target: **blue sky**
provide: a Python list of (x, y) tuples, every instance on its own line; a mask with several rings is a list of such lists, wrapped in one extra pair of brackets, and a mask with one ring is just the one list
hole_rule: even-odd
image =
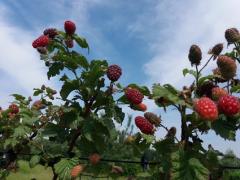
[[(238, 8), (240, 4), (239, 0), (198, 0), (194, 1), (186, 0), (140, 0), (136, 1), (126, 0), (119, 1), (115, 0), (74, 0), (70, 1), (64, 0), (53, 1), (45, 0), (5, 0), (0, 2), (0, 36), (1, 42), (0, 47), (1, 51), (0, 56), (0, 81), (1, 85), (0, 94), (0, 103), (6, 105), (11, 99), (8, 95), (14, 92), (18, 92), (27, 95), (31, 95), (33, 87), (38, 87), (44, 83), (55, 87), (59, 86), (56, 81), (47, 81), (46, 74), (46, 70), (43, 64), (39, 59), (38, 54), (31, 46), (32, 40), (39, 36), (46, 27), (55, 27), (63, 30), (63, 22), (68, 19), (75, 21), (77, 25), (77, 32), (88, 39), (91, 50), (90, 56), (86, 54), (88, 58), (99, 58), (109, 60), (110, 64), (115, 63), (120, 65), (123, 70), (123, 75), (120, 81), (125, 85), (131, 82), (150, 86), (155, 82), (165, 83), (169, 82), (180, 88), (183, 83), (189, 83), (193, 80), (188, 77), (184, 79), (181, 70), (185, 67), (190, 67), (187, 57), (188, 50), (191, 44), (195, 43), (199, 44), (205, 54), (204, 58), (207, 58), (206, 52), (214, 45), (223, 41), (226, 48), (226, 43), (224, 39), (224, 32), (226, 28), (233, 27), (239, 28), (240, 24), (238, 17), (240, 17), (240, 12)], [(221, 138), (216, 137), (214, 133), (209, 133), (211, 134), (203, 137), (206, 141), (206, 146), (209, 142), (215, 147), (224, 151), (230, 147), (240, 156), (240, 140), (238, 132), (237, 142), (230, 142), (221, 140)], [(175, 126), (179, 127), (179, 122), (178, 117), (175, 112), (170, 109), (168, 115), (162, 115), (166, 122), (167, 126)], [(159, 109), (151, 102), (146, 99), (149, 109), (159, 113)], [(215, 62), (212, 62), (206, 72), (208, 72), (215, 66)], [(166, 132), (159, 131), (157, 136), (160, 137)], [(129, 109), (125, 109), (129, 113), (133, 113)]]

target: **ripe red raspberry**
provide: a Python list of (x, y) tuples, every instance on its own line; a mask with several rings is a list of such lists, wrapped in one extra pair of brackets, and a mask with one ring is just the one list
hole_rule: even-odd
[(225, 89), (218, 87), (214, 87), (212, 90), (212, 99), (218, 101), (216, 100), (220, 100), (218, 99), (223, 96), (228, 95), (228, 93)]
[(142, 93), (138, 90), (133, 88), (127, 88), (126, 92), (125, 90), (125, 95), (129, 102), (135, 104), (140, 104), (142, 101), (144, 97)]
[(75, 23), (71, 21), (67, 20), (69, 21), (65, 21), (64, 26), (65, 32), (69, 35), (73, 35), (75, 33), (76, 27)]
[(148, 135), (149, 134), (153, 134), (154, 132), (154, 127), (148, 120), (141, 116), (137, 116), (135, 119), (135, 123), (137, 127), (141, 130), (141, 132)]
[(71, 173), (71, 177), (76, 178), (83, 170), (85, 168), (81, 165), (76, 165), (78, 166), (74, 166), (73, 169), (72, 168), (70, 175)]
[(45, 35), (49, 37), (50, 38), (54, 38), (57, 34), (58, 36), (58, 33), (56, 29), (54, 28), (47, 28), (49, 29), (45, 29), (43, 33)]
[(15, 114), (17, 114), (19, 111), (19, 107), (15, 104), (11, 104), (9, 107), (10, 113)]
[(122, 73), (122, 72), (121, 68), (117, 65), (113, 64), (115, 65), (110, 65), (107, 70), (107, 76), (109, 79), (109, 80), (113, 81), (113, 82), (118, 80), (120, 77)]
[(209, 121), (215, 121), (218, 117), (218, 110), (216, 105), (211, 99), (206, 97), (203, 97), (199, 99), (194, 102), (194, 108), (196, 112), (197, 112), (201, 119), (203, 119)]
[(49, 40), (48, 36), (44, 35), (41, 36), (35, 40), (33, 41), (32, 45), (34, 48), (43, 47), (47, 46), (49, 44)]
[(93, 155), (92, 153), (89, 157), (89, 160), (92, 165), (94, 165), (98, 164), (101, 158), (101, 156), (99, 154), (95, 153)]
[(224, 113), (224, 114), (228, 116), (232, 116), (236, 114), (240, 111), (240, 104), (238, 98), (231, 95), (225, 95), (227, 96), (223, 96), (219, 99), (218, 103), (218, 107), (220, 111)]

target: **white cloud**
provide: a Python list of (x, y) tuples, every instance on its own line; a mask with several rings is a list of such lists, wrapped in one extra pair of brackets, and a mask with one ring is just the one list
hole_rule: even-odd
[(43, 62), (39, 60), (39, 56), (37, 52), (32, 48), (32, 42), (34, 38), (30, 33), (13, 25), (8, 23), (5, 18), (8, 16), (8, 10), (2, 6), (0, 10), (0, 36), (1, 42), (0, 47), (1, 51), (0, 56), (0, 70), (1, 74), (0, 79), (1, 88), (0, 95), (0, 101), (1, 105), (6, 105), (11, 99), (9, 96), (10, 93), (22, 93), (25, 95), (31, 95), (34, 87), (39, 87), (43, 84), (50, 84), (47, 79), (46, 72)]
[[(197, 44), (201, 47), (204, 54), (214, 45), (220, 42), (226, 42), (224, 38), (224, 33), (227, 28), (234, 27), (239, 28), (239, 19), (240, 13), (239, 8), (240, 2), (237, 0), (231, 0), (227, 1), (223, 0), (215, 0), (209, 1), (205, 0), (199, 1), (169, 1), (163, 0), (155, 4), (151, 12), (144, 12), (135, 23), (128, 27), (131, 34), (140, 38), (147, 42), (149, 49), (152, 54), (152, 58), (144, 65), (144, 70), (148, 77), (147, 84), (152, 84), (153, 82), (170, 83), (180, 88), (187, 83), (193, 82), (191, 77), (184, 78), (182, 74), (182, 69), (186, 67), (190, 68), (191, 67), (187, 57), (189, 48), (193, 44)], [(239, 145), (240, 146), (239, 140), (233, 143), (223, 140), (211, 134), (205, 137), (205, 144), (211, 143), (214, 146), (224, 151), (229, 148), (231, 148), (240, 155)], [(211, 62), (207, 72), (215, 66), (215, 62)], [(204, 59), (208, 59), (208, 55), (204, 55)], [(175, 121), (177, 126), (179, 126), (179, 122)]]

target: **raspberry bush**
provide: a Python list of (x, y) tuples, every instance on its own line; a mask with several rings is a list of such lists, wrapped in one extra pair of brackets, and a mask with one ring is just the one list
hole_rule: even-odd
[[(194, 69), (183, 69), (183, 76), (188, 74), (194, 76), (194, 82), (189, 85), (183, 85), (183, 89), (177, 89), (169, 84), (154, 84), (151, 89), (135, 84), (123, 85), (118, 82), (125, 73), (118, 65), (109, 65), (106, 60), (95, 59), (90, 61), (83, 55), (89, 53), (89, 46), (86, 39), (76, 34), (78, 28), (73, 21), (65, 21), (63, 31), (53, 28), (48, 28), (37, 39), (33, 41), (32, 46), (39, 52), (41, 61), (45, 63), (48, 70), (47, 75), (49, 79), (54, 77), (59, 79), (62, 88), (58, 91), (44, 85), (34, 89), (33, 95), (37, 101), (32, 102), (32, 98), (13, 93), (15, 100), (7, 109), (0, 109), (0, 150), (4, 158), (1, 163), (0, 178), (5, 179), (11, 170), (17, 170), (17, 160), (27, 160), (31, 168), (38, 164), (53, 168), (53, 179), (68, 179), (75, 178), (83, 173), (100, 174), (106, 174), (115, 178), (121, 175), (130, 175), (126, 172), (136, 175), (141, 169), (135, 166), (130, 167), (117, 162), (105, 161), (103, 159), (125, 159), (140, 160), (147, 152), (151, 152), (150, 160), (159, 163), (150, 165), (148, 171), (152, 177), (158, 177), (158, 179), (216, 179), (221, 177), (219, 158), (220, 153), (212, 148), (204, 149), (200, 134), (206, 134), (211, 130), (224, 139), (235, 141), (236, 133), (240, 126), (239, 112), (240, 106), (238, 94), (240, 90), (240, 81), (237, 77), (237, 65), (240, 60), (240, 36), (236, 27), (226, 30), (225, 36), (229, 46), (234, 48), (226, 53), (221, 53), (224, 48), (222, 43), (218, 43), (209, 51), (210, 57), (206, 62), (202, 58), (202, 49), (197, 45), (192, 45), (187, 56)], [(155, 102), (159, 109), (167, 110), (173, 106), (180, 115), (181, 130), (175, 127), (167, 128), (159, 115), (153, 112), (147, 112), (147, 106), (143, 103), (147, 98)], [(116, 124), (124, 126), (125, 114), (122, 110), (122, 106), (127, 106), (140, 114), (135, 117), (135, 128), (140, 130), (134, 134), (127, 129), (122, 131), (116, 129)], [(204, 70), (210, 62), (216, 60), (216, 67), (211, 74), (204, 75)], [(155, 135), (157, 131), (166, 131), (166, 136), (157, 139)], [(180, 131), (181, 138), (176, 137), (177, 131)]]

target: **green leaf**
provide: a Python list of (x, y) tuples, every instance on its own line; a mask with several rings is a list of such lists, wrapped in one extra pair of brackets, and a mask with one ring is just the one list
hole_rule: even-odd
[(209, 173), (208, 169), (204, 167), (202, 163), (197, 159), (190, 156), (189, 153), (182, 151), (184, 150), (179, 150), (178, 152), (173, 154), (173, 162), (172, 179), (175, 180), (203, 180), (208, 179)]
[(33, 96), (37, 96), (41, 94), (42, 92), (43, 94), (43, 90), (39, 89), (34, 89), (34, 91)]
[(79, 160), (76, 158), (70, 159), (64, 158), (56, 164), (54, 166), (56, 172), (59, 176), (59, 180), (70, 180), (71, 178), (70, 173), (72, 168), (77, 165)]
[(80, 47), (84, 48), (88, 48), (89, 51), (89, 46), (85, 38), (80, 37), (77, 35), (73, 35), (73, 38), (77, 43)]
[(83, 56), (74, 51), (72, 53), (72, 60), (81, 67), (85, 69), (87, 69), (89, 66), (89, 64), (86, 58)]
[(66, 99), (71, 92), (78, 89), (79, 85), (79, 84), (78, 80), (66, 80), (68, 81), (64, 81), (66, 82), (64, 83), (60, 92), (60, 94), (63, 99), (63, 100), (67, 100)]
[(222, 138), (235, 141), (236, 139), (236, 131), (238, 128), (236, 122), (237, 124), (237, 121), (228, 117), (223, 116), (223, 115), (218, 117), (220, 118), (214, 122), (213, 122), (211, 126), (213, 130), (214, 130), (216, 134), (221, 136)]
[(40, 161), (40, 157), (41, 156), (35, 155), (33, 156), (32, 156), (29, 162), (29, 164), (30, 168), (34, 168)]
[(153, 98), (155, 99), (159, 99), (157, 98), (163, 97), (165, 98), (172, 103), (176, 104), (185, 105), (186, 105), (185, 101), (180, 98), (176, 93), (175, 95), (175, 90), (168, 85), (167, 84), (167, 88), (158, 84), (155, 84), (153, 87), (152, 94), (153, 92)]
[(50, 67), (48, 72), (47, 73), (48, 79), (50, 79), (50, 78), (55, 76), (61, 73), (59, 72), (64, 69), (64, 67), (62, 63), (55, 62), (57, 63), (53, 63)]
[(216, 76), (214, 75), (210, 75), (206, 76), (199, 78), (199, 82), (198, 80), (199, 85), (202, 85), (206, 80), (210, 80), (214, 78)]
[(21, 95), (17, 94), (13, 94), (10, 96), (13, 96), (16, 100), (20, 101), (25, 100), (25, 97)]
[(240, 85), (235, 85), (237, 86), (232, 86), (230, 90), (231, 93), (239, 93), (240, 91)]
[(196, 78), (197, 74), (197, 72), (193, 70), (190, 70), (186, 68), (184, 69), (183, 70), (183, 75), (186, 76), (187, 74), (191, 74), (192, 75)]

